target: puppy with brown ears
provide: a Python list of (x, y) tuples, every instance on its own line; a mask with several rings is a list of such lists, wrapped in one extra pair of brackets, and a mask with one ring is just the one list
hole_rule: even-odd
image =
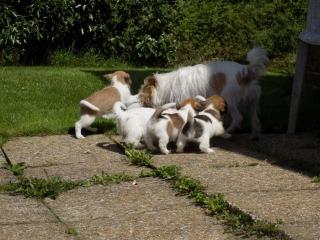
[(116, 72), (102, 76), (107, 80), (111, 82), (110, 85), (94, 93), (85, 99), (80, 101), (80, 119), (75, 124), (75, 134), (76, 138), (81, 139), (85, 137), (81, 133), (82, 127), (90, 131), (96, 132), (98, 129), (90, 127), (97, 117), (105, 117), (109, 113), (111, 113), (114, 103), (118, 101), (128, 104), (132, 101), (135, 101), (135, 98), (131, 95), (130, 86), (132, 82), (129, 74), (123, 71), (116, 71)]
[(177, 144), (177, 152), (183, 152), (185, 146), (188, 141), (191, 141), (200, 143), (199, 147), (201, 151), (206, 153), (210, 153), (214, 152), (210, 147), (210, 139), (214, 136), (223, 136), (226, 138), (228, 137), (228, 133), (226, 133), (223, 124), (221, 114), (223, 112), (225, 112), (225, 102), (223, 98), (217, 95), (214, 95), (202, 103), (205, 107), (203, 111), (196, 115), (195, 116), (189, 115), (187, 121), (178, 137)]
[(149, 150), (153, 151), (157, 150), (155, 143), (156, 141), (160, 150), (163, 154), (167, 154), (171, 152), (167, 148), (168, 142), (175, 142), (181, 130), (187, 121), (188, 115), (195, 115), (197, 111), (202, 111), (203, 107), (198, 99), (187, 99), (176, 105), (177, 109), (158, 108), (147, 123), (147, 129), (144, 135), (144, 140)]

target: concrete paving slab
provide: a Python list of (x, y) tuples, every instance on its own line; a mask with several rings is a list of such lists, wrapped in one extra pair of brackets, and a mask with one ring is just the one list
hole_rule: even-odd
[(72, 240), (76, 238), (67, 234), (65, 228), (61, 224), (55, 223), (38, 223), (36, 224), (28, 224), (6, 225), (0, 225), (0, 240), (34, 240), (38, 239), (45, 240)]
[(284, 224), (282, 227), (282, 229), (284, 229), (292, 239), (297, 240), (316, 240), (320, 239), (320, 228), (319, 223), (315, 222), (298, 222), (300, 223), (288, 224)]
[(226, 233), (221, 225), (212, 225), (211, 220), (206, 220), (206, 217), (193, 211), (190, 211), (188, 206), (186, 209), (167, 209), (135, 214), (131, 214), (123, 218), (105, 219), (97, 219), (90, 221), (74, 223), (73, 225), (78, 231), (84, 239), (93, 240), (101, 240), (105, 239), (114, 240), (122, 240), (133, 239), (142, 240), (171, 239), (182, 240), (195, 239), (199, 240), (203, 239), (216, 240), (226, 240), (241, 239), (229, 233)]
[(134, 166), (130, 165), (126, 158), (123, 154), (119, 153), (119, 149), (104, 135), (93, 135), (81, 140), (75, 139), (71, 136), (67, 135), (21, 138), (17, 138), (8, 142), (4, 147), (11, 161), (15, 163), (25, 161), (29, 167), (25, 171), (25, 175), (31, 177), (44, 178), (48, 176), (60, 176), (66, 179), (74, 180), (85, 179), (89, 178), (95, 174), (99, 174), (103, 171), (110, 173), (124, 173), (137, 176), (142, 169)]
[(312, 133), (300, 133), (292, 135), (284, 134), (263, 134), (260, 140), (254, 142), (249, 140), (249, 136), (245, 134), (241, 134), (237, 135), (234, 142), (239, 145), (248, 149), (252, 149), (278, 158), (272, 160), (276, 164), (281, 165), (289, 168), (292, 167), (299, 170), (300, 169), (310, 174), (319, 173), (320, 167), (320, 139), (318, 134), (314, 132)]
[(29, 166), (35, 167), (44, 166), (50, 166), (64, 164), (85, 163), (89, 161), (94, 162), (105, 161), (113, 159), (117, 159), (121, 156), (113, 144), (115, 151), (111, 151), (106, 154), (106, 150), (101, 147), (98, 147), (97, 144), (110, 143), (107, 137), (103, 135), (93, 135), (81, 140), (77, 139), (70, 135), (55, 135), (53, 136), (27, 137), (23, 137), (12, 139), (6, 143), (3, 147), (11, 161), (14, 163), (21, 162), (25, 162)]
[(167, 156), (162, 155), (158, 154), (154, 155), (152, 159), (153, 159), (155, 165), (157, 166), (170, 165), (174, 165), (187, 166), (190, 168), (198, 168), (205, 165), (208, 168), (224, 168), (241, 167), (261, 165), (266, 165), (265, 161), (254, 159), (256, 158), (246, 156), (229, 151), (219, 148), (215, 148), (215, 154), (190, 153), (176, 154), (171, 154)]
[(112, 174), (124, 173), (133, 176), (139, 176), (140, 172), (143, 169), (129, 164), (127, 160), (123, 159), (122, 161), (117, 160), (103, 161), (95, 163), (88, 162), (86, 163), (82, 163), (63, 165), (51, 166), (47, 167), (27, 168), (25, 171), (25, 175), (30, 177), (45, 178), (48, 176), (59, 176), (66, 180), (83, 180), (88, 179), (94, 175), (99, 174), (103, 171), (107, 173)]
[(15, 180), (15, 177), (14, 176), (10, 171), (3, 169), (0, 168), (0, 184), (4, 184)]
[(320, 195), (320, 191), (315, 191), (307, 190), (303, 191), (287, 191), (273, 192), (231, 193), (226, 193), (225, 196), (228, 201), (241, 209), (259, 218), (274, 221), (278, 219), (283, 220), (286, 224), (290, 223), (291, 224), (302, 222), (316, 222), (320, 230), (320, 201), (319, 203)]
[[(205, 154), (202, 154), (190, 156), (189, 154), (177, 154), (176, 156), (168, 155), (169, 156), (159, 155), (155, 156), (154, 160), (157, 166), (161, 166), (165, 161), (164, 165), (175, 164), (182, 167), (182, 174), (190, 176), (201, 181), (208, 188), (208, 192), (212, 194), (218, 193), (235, 192), (269, 191), (291, 190), (304, 189), (320, 189), (320, 185), (312, 182), (311, 178), (304, 176), (304, 175), (287, 170), (265, 163), (261, 163), (253, 162), (247, 166), (239, 165), (235, 165), (232, 167), (218, 167), (213, 162), (215, 158)], [(246, 158), (242, 154), (232, 153), (234, 157), (234, 161), (244, 162)], [(224, 155), (218, 156), (219, 162), (224, 162)]]
[(48, 223), (57, 222), (57, 221), (53, 214), (39, 201), (34, 199), (28, 198), (21, 196), (13, 196), (1, 194), (0, 199), (0, 225), (20, 224), (31, 223)]
[(204, 214), (201, 208), (193, 206), (187, 198), (179, 196), (175, 196), (175, 192), (171, 190), (169, 184), (157, 179), (150, 178), (146, 179), (139, 179), (136, 186), (131, 183), (122, 183), (117, 185), (103, 186), (95, 186), (88, 188), (80, 188), (64, 193), (55, 200), (46, 199), (46, 202), (62, 220), (76, 229), (80, 236), (86, 239), (197, 239), (239, 239), (231, 234), (227, 234), (217, 220)]

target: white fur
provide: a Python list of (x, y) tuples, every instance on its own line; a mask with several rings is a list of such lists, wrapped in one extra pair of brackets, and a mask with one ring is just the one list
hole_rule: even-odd
[[(157, 147), (153, 145), (155, 141), (158, 141), (160, 151), (164, 154), (168, 154), (171, 152), (167, 148), (168, 142), (175, 142), (177, 139), (181, 129), (174, 128), (171, 135), (168, 134), (167, 129), (168, 122), (171, 121), (170, 117), (166, 117), (162, 115), (164, 118), (153, 119), (153, 117), (148, 121), (146, 134), (144, 135), (144, 139), (147, 146), (149, 150), (153, 151), (157, 151)], [(184, 122), (187, 122), (188, 113), (194, 115), (195, 113), (190, 104), (189, 104), (178, 110), (173, 108), (165, 110), (162, 114), (166, 114), (171, 114), (176, 113), (180, 115)]]
[[(260, 131), (260, 124), (258, 116), (258, 108), (261, 89), (259, 85), (258, 80), (266, 70), (266, 66), (269, 60), (265, 50), (260, 47), (254, 47), (247, 55), (247, 60), (249, 61), (249, 65), (242, 65), (235, 62), (225, 61), (212, 62), (207, 64), (200, 64), (193, 66), (183, 67), (173, 72), (157, 74), (154, 75), (158, 83), (154, 96), (154, 105), (159, 106), (171, 102), (180, 102), (184, 99), (190, 98), (199, 95), (206, 97), (216, 94), (210, 84), (210, 78), (216, 73), (225, 73), (227, 81), (223, 91), (219, 94), (226, 100), (228, 107), (228, 112), (232, 118), (232, 122), (228, 128), (228, 132), (233, 132), (235, 129), (240, 127), (243, 117), (239, 110), (239, 106), (241, 102), (247, 103), (249, 107), (248, 112), (250, 114), (252, 133), (252, 137), (256, 137)], [(239, 85), (237, 81), (237, 73), (247, 74), (249, 70), (254, 74), (254, 79), (245, 87)]]
[(143, 146), (140, 142), (142, 138), (146, 131), (148, 121), (154, 113), (156, 109), (150, 108), (141, 108), (143, 107), (138, 108), (126, 109), (125, 105), (120, 102), (116, 102), (113, 107), (113, 113), (115, 114), (117, 121), (117, 128), (119, 133), (124, 139), (127, 144), (132, 144), (136, 148), (140, 148)]
[[(95, 115), (84, 114), (82, 115), (81, 115), (79, 120), (75, 124), (75, 135), (77, 139), (81, 139), (86, 138), (82, 135), (81, 131), (83, 127), (84, 128), (88, 130), (93, 132), (97, 132), (96, 128), (89, 127), (95, 120), (97, 116)], [(120, 98), (122, 102), (129, 102), (132, 100), (132, 96), (130, 90), (129, 85), (123, 83), (117, 80), (117, 76), (113, 76), (111, 82), (111, 86), (116, 88), (120, 94)], [(100, 109), (92, 104), (85, 100), (81, 100), (79, 105), (84, 105), (97, 112), (101, 111), (100, 110)], [(113, 116), (109, 114), (111, 113), (105, 113), (101, 116), (104, 118), (110, 118)], [(104, 100), (108, 102), (108, 99)]]
[[(210, 138), (217, 136), (221, 136), (225, 135), (225, 130), (222, 122), (214, 117), (210, 114), (204, 111), (208, 109), (211, 109), (219, 113), (211, 104), (203, 111), (197, 115), (204, 115), (208, 117), (212, 122), (207, 122), (201, 119), (196, 118), (192, 117), (188, 119), (189, 131), (185, 135), (182, 130), (178, 137), (177, 142), (177, 152), (183, 152), (185, 146), (188, 141), (199, 142), (199, 148), (202, 152), (207, 153), (211, 153), (215, 151), (210, 148)], [(201, 136), (196, 136), (195, 123), (201, 126), (203, 132)]]

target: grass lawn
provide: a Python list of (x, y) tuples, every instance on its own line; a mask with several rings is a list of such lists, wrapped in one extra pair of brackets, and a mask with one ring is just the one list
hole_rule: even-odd
[[(103, 68), (82, 68), (42, 66), (40, 67), (0, 67), (0, 145), (10, 137), (15, 136), (48, 134), (73, 133), (73, 127), (75, 122), (79, 116), (79, 101), (95, 91), (104, 87), (106, 83), (101, 76), (103, 73), (115, 71), (119, 69)], [(268, 73), (261, 81), (262, 88), (261, 111), (261, 116), (263, 129), (268, 132), (285, 132), (288, 118), (288, 107), (290, 99), (291, 89), (291, 78), (284, 75), (272, 73)], [(134, 83), (132, 87), (132, 92), (136, 93), (145, 76), (158, 71), (165, 71), (162, 69), (132, 69), (125, 70), (130, 73)], [(319, 101), (319, 94), (307, 95), (310, 97), (304, 98), (303, 107), (303, 122), (306, 117), (311, 118), (318, 124), (320, 114), (312, 112), (310, 107), (310, 103)], [(103, 131), (114, 130), (114, 124), (105, 120), (100, 120), (95, 124)]]

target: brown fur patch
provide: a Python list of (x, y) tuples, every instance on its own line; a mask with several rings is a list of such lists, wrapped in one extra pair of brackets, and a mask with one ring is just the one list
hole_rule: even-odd
[(191, 105), (194, 110), (199, 112), (203, 110), (204, 110), (205, 106), (205, 105), (201, 103), (203, 102), (199, 100), (194, 98), (190, 98), (185, 100), (184, 100), (179, 104), (177, 105), (177, 109), (180, 109), (185, 106), (189, 104)]
[(215, 118), (220, 121), (221, 119), (221, 115), (219, 114), (220, 113), (212, 109), (208, 109), (204, 111), (204, 112), (209, 114), (213, 116)]
[(106, 79), (110, 81), (111, 81), (114, 76), (116, 76), (118, 81), (124, 84), (131, 85), (132, 83), (131, 77), (130, 76), (127, 72), (121, 71), (117, 71), (111, 74), (105, 74), (104, 77)]
[(177, 113), (171, 114), (165, 113), (162, 115), (167, 116), (171, 119), (172, 126), (177, 129), (181, 129), (185, 122), (184, 121), (182, 117)]
[(221, 96), (217, 95), (214, 95), (210, 97), (206, 100), (206, 106), (209, 106), (210, 104), (214, 104), (213, 105), (217, 110), (221, 112), (225, 112), (226, 105), (225, 101)]
[(243, 70), (238, 72), (236, 76), (237, 81), (240, 86), (245, 86), (249, 84), (250, 84), (250, 83), (253, 79), (249, 71), (246, 74), (246, 72), (243, 68)]
[(143, 106), (146, 107), (154, 107), (153, 98), (157, 86), (157, 82), (156, 78), (152, 75), (145, 78), (144, 83), (141, 87), (140, 91), (139, 92), (139, 99)]
[(220, 94), (224, 88), (226, 84), (227, 78), (226, 80), (226, 75), (224, 73), (220, 72), (219, 72), (215, 74), (214, 74), (211, 79), (211, 86), (212, 86), (215, 93)]
[(92, 94), (92, 95), (85, 99), (85, 100), (89, 102), (100, 109), (100, 112), (96, 112), (85, 106), (81, 105), (80, 107), (80, 111), (81, 115), (85, 114), (101, 116), (102, 115), (111, 112), (114, 103), (118, 101), (120, 101), (120, 94), (116, 88), (114, 87), (107, 87), (103, 89)]
[(167, 127), (167, 132), (169, 136), (172, 136), (173, 132), (173, 128), (174, 128), (172, 123), (170, 122), (168, 122)]
[(153, 98), (154, 93), (156, 89), (155, 88), (154, 86), (146, 85), (147, 86), (142, 86), (141, 91), (140, 89), (139, 94), (138, 96), (139, 100), (145, 108), (146, 107), (154, 107)]
[(182, 125), (183, 127), (184, 121), (180, 115), (176, 113), (174, 114), (170, 114), (170, 116), (173, 126), (177, 129), (181, 129)]

